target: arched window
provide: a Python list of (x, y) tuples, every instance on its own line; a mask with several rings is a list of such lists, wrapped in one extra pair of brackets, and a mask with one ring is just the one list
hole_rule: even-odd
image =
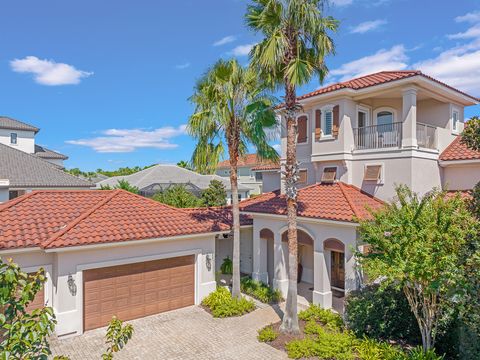
[(392, 112), (388, 111), (382, 111), (377, 113), (377, 125), (388, 125), (393, 123), (394, 121), (394, 116)]

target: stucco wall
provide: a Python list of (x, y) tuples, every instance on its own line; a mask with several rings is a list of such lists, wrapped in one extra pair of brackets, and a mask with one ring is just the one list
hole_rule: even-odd
[[(29, 153), (34, 153), (35, 138), (34, 140), (35, 135), (33, 131), (12, 130), (4, 129), (0, 129), (0, 143), (4, 144), (13, 148)], [(11, 133), (17, 133), (17, 143), (18, 144), (14, 145), (10, 143), (10, 139)]]
[(281, 185), (281, 174), (278, 172), (273, 172), (269, 171), (271, 172), (264, 172), (263, 175), (263, 183), (262, 187), (264, 193), (274, 191), (280, 189)]
[(480, 163), (468, 166), (449, 166), (442, 169), (443, 175), (442, 181), (443, 187), (449, 190), (469, 190), (473, 188), (480, 180)]

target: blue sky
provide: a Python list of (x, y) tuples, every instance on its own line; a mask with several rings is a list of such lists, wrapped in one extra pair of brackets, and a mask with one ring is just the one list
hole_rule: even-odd
[[(236, 56), (246, 65), (248, 48), (259, 39), (244, 26), (243, 17), (248, 0), (179, 0), (171, 1), (137, 0), (29, 1), (17, 0), (1, 3), (2, 27), (0, 39), (0, 113), (41, 127), (36, 142), (71, 156), (66, 167), (79, 167), (86, 170), (106, 169), (163, 162), (170, 163), (189, 159), (195, 143), (184, 133), (184, 126), (193, 108), (188, 100), (195, 82), (208, 67), (220, 57)], [(431, 0), (334, 0), (326, 12), (341, 20), (340, 31), (333, 36), (337, 46), (337, 55), (326, 60), (331, 72), (327, 82), (339, 81), (374, 71), (416, 68), (476, 96), (480, 96), (480, 0), (439, 1)], [(298, 93), (310, 91), (321, 86), (316, 79)], [(478, 105), (466, 111), (466, 118), (480, 113)]]

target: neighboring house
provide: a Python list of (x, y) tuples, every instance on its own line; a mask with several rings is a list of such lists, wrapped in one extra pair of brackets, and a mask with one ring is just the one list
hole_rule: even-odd
[(46, 148), (35, 143), (35, 136), (40, 130), (39, 128), (11, 118), (3, 116), (0, 116), (0, 143), (32, 155), (39, 157), (61, 168), (64, 168), (63, 161), (68, 159), (67, 156)]
[[(268, 161), (265, 161), (258, 159), (256, 154), (248, 154), (238, 160), (238, 183), (252, 189), (250, 192), (254, 196), (266, 191), (271, 191), (271, 189), (265, 190), (263, 188), (263, 178), (264, 172), (255, 170), (260, 167), (276, 165)], [(230, 164), (229, 159), (221, 162), (217, 164), (216, 174), (219, 176), (229, 178), (230, 174)]]
[(230, 232), (230, 227), (220, 221), (213, 222), (206, 218), (198, 219), (189, 212), (167, 206), (147, 198), (121, 190), (99, 191), (35, 191), (0, 206), (0, 256), (11, 258), (26, 272), (36, 272), (40, 267), (46, 270), (47, 282), (33, 303), (39, 306), (46, 304), (53, 307), (57, 321), (56, 334), (61, 337), (78, 335), (87, 330), (105, 326), (115, 314), (122, 320), (129, 320), (200, 303), (203, 298), (216, 289), (214, 261), (216, 236)]
[[(104, 186), (108, 186), (113, 187), (117, 185), (119, 181), (126, 180), (130, 184), (138, 188), (141, 195), (149, 197), (174, 185), (184, 185), (190, 191), (196, 195), (199, 196), (203, 190), (207, 189), (212, 180), (219, 180), (224, 184), (227, 191), (227, 203), (231, 203), (231, 188), (229, 179), (214, 175), (202, 175), (190, 170), (175, 165), (159, 164), (133, 174), (125, 176), (116, 176), (101, 181), (97, 183), (97, 188)], [(249, 198), (250, 192), (250, 188), (245, 186), (239, 185), (238, 189), (239, 195), (239, 200), (243, 200)]]
[(40, 189), (88, 189), (95, 185), (87, 181), (80, 179), (65, 172), (57, 166), (34, 155), (0, 143), (0, 203), (7, 201), (30, 191)]

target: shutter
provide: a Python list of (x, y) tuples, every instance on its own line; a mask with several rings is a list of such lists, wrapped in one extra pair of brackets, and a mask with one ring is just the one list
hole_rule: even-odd
[(339, 132), (339, 105), (335, 105), (333, 109), (333, 120), (332, 135), (335, 137), (337, 137)]
[(300, 170), (299, 173), (299, 178), (298, 183), (304, 184), (307, 183), (307, 170)]
[(297, 119), (298, 134), (297, 138), (297, 142), (299, 143), (303, 143), (307, 142), (307, 118), (306, 116), (302, 116)]
[(381, 165), (367, 165), (365, 170), (364, 179), (366, 181), (373, 181), (377, 182), (380, 178)]
[(320, 140), (321, 136), (321, 110), (316, 110), (315, 113), (315, 139), (316, 141)]
[(322, 183), (332, 183), (335, 181), (336, 177), (336, 172), (337, 168), (335, 167), (328, 167), (324, 168), (321, 180)]

